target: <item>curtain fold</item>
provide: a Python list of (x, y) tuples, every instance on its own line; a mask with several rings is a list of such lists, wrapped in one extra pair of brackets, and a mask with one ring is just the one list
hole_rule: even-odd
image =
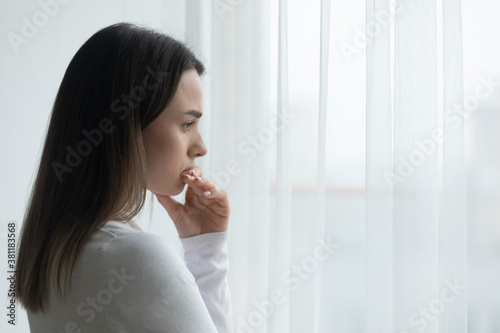
[(376, 38), (367, 37), (366, 46), (366, 156), (365, 181), (366, 263), (366, 332), (384, 333), (393, 331), (393, 277), (392, 273), (393, 259), (392, 229), (393, 221), (392, 211), (393, 207), (393, 184), (385, 178), (393, 172), (392, 155), (392, 124), (391, 63), (391, 24), (390, 15), (393, 11), (388, 0), (366, 0), (366, 26), (372, 26), (379, 22), (379, 17), (385, 18), (385, 26), (381, 25), (379, 33)]
[[(270, 275), (287, 254), (275, 250), (278, 245), (273, 229), (281, 235), (275, 212), (289, 212), (289, 203), (276, 201), (276, 189), (272, 187), (273, 175), (278, 172), (272, 170), (273, 160), (271, 145), (276, 143), (276, 127), (280, 128), (279, 117), (270, 107), (270, 5), (266, 0), (246, 1), (220, 1), (208, 2), (200, 0), (187, 1), (186, 15), (191, 23), (202, 30), (193, 32), (193, 38), (186, 38), (194, 48), (201, 50), (208, 71), (203, 87), (205, 114), (209, 114), (208, 122), (200, 123), (206, 144), (212, 148), (202, 165), (207, 175), (217, 186), (230, 194), (231, 208), (231, 228), (229, 241), (231, 269), (228, 280), (233, 294), (235, 332), (267, 332), (275, 319), (278, 326), (289, 322), (285, 319), (278, 321), (279, 316), (275, 316), (275, 305), (271, 303), (269, 293), (276, 284)], [(273, 203), (287, 204), (287, 208), (274, 208)]]
[[(316, 239), (325, 239), (325, 212), (326, 190), (326, 131), (328, 98), (329, 68), (330, 28), (330, 0), (321, 0), (320, 37), (320, 66), (319, 71), (320, 75), (319, 80), (319, 102), (317, 160), (316, 199)], [(314, 305), (313, 312), (314, 316), (313, 327), (313, 332), (316, 333), (322, 332), (322, 322), (323, 318), (321, 315), (322, 311), (321, 307), (322, 289), (323, 266), (318, 264), (318, 268), (315, 274), (314, 287)]]
[(427, 308), (430, 302), (438, 298), (438, 185), (440, 178), (438, 174), (438, 157), (436, 152), (425, 155), (421, 148), (431, 150), (433, 133), (437, 126), (437, 54), (436, 1), (426, 0), (417, 2), (397, 0), (402, 9), (395, 18), (394, 123), (393, 131), (394, 139), (393, 165), (396, 175), (393, 181), (394, 190), (393, 205), (393, 275), (394, 323), (396, 332), (420, 329), (432, 333), (438, 332), (432, 315), (426, 317), (418, 313), (419, 308)]
[(458, 125), (449, 121), (450, 110), (461, 113), (463, 109), (463, 72), (462, 37), (462, 14), (461, 1), (451, 0), (442, 0), (442, 22), (443, 56), (441, 60), (443, 64), (443, 106), (439, 111), (443, 129), (442, 170), (440, 205), (439, 248), (439, 291), (451, 289), (450, 282), (454, 287), (454, 292), (449, 300), (442, 300), (446, 308), (439, 317), (439, 332), (449, 333), (453, 332), (464, 333), (468, 331), (467, 302), (467, 217), (464, 127), (463, 121)]
[[(389, 69), (391, 61), (391, 29), (383, 29), (375, 38), (367, 38), (366, 60), (367, 82), (366, 201), (367, 253), (367, 332), (467, 332), (466, 293), (466, 246), (465, 171), (463, 127), (456, 128), (448, 119), (446, 111), (462, 103), (462, 83), (461, 16), (460, 1), (418, 1), (396, 0), (394, 28), (394, 78)], [(367, 0), (367, 31), (382, 11), (387, 10), (388, 1)], [(391, 115), (391, 79), (394, 83), (394, 101)]]
[[(277, 87), (277, 127), (281, 130), (277, 131), (276, 144), (276, 171), (275, 204), (276, 208), (274, 217), (271, 221), (276, 225), (272, 240), (273, 246), (270, 253), (271, 270), (269, 275), (271, 284), (279, 286), (283, 293), (283, 304), (276, 310), (276, 314), (270, 318), (269, 327), (269, 332), (290, 332), (290, 286), (281, 280), (283, 272), (290, 271), (291, 262), (291, 211), (292, 183), (290, 173), (292, 162), (290, 151), (290, 128), (284, 121), (290, 111), (289, 106), (288, 83), (288, 21), (287, 0), (279, 0), (278, 23), (278, 64)], [(274, 296), (269, 292), (268, 296), (271, 300)]]

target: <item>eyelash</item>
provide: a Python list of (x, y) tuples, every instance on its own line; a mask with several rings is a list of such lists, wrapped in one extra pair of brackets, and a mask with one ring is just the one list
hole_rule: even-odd
[(187, 127), (188, 130), (191, 126), (192, 125), (196, 123), (194, 120), (193, 122), (187, 123), (186, 123), (182, 126), (190, 125), (188, 126)]

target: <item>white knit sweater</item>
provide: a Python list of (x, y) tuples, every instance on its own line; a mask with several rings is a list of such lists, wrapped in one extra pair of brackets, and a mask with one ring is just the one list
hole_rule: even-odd
[(133, 228), (128, 224), (116, 221), (108, 221), (82, 248), (75, 265), (67, 303), (61, 303), (54, 292), (53, 279), (49, 280), (49, 289), (46, 300), (46, 312), (28, 313), (31, 333), (70, 333), (105, 332), (128, 333), (151, 332), (186, 333), (233, 333), (233, 313), (227, 277), (229, 262), (226, 242), (229, 231), (211, 233), (180, 239), (184, 250), (185, 263), (175, 250), (161, 236)]

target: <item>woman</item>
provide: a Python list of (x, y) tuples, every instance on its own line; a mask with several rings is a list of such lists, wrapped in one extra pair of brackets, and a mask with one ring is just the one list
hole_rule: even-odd
[[(232, 309), (227, 277), (229, 262), (226, 243), (230, 210), (227, 194), (202, 176), (202, 171), (195, 163), (195, 159), (208, 153), (197, 126), (202, 113), (202, 95), (200, 77), (205, 70), (203, 65), (184, 44), (163, 34), (127, 23), (119, 23), (98, 31), (80, 48), (68, 66), (55, 101), (36, 179), (23, 223), (18, 254), (16, 284), (17, 298), (27, 311), (31, 332), (232, 332)], [(184, 249), (185, 264), (172, 247), (160, 236), (142, 231), (133, 219), (144, 206), (146, 190), (150, 190), (166, 210), (174, 223)], [(184, 206), (169, 197), (181, 193), (186, 183), (188, 187)]]

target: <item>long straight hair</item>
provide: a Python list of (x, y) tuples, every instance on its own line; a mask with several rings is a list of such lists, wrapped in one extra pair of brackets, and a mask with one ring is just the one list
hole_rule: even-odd
[[(174, 96), (182, 73), (189, 69), (195, 69), (201, 77), (206, 69), (185, 44), (157, 31), (128, 23), (118, 23), (102, 29), (89, 38), (73, 57), (64, 75), (54, 103), (37, 174), (23, 220), (16, 267), (16, 299), (30, 312), (45, 311), (43, 302), (47, 288), (52, 265), (54, 265), (55, 291), (59, 297), (64, 292), (64, 299), (71, 284), (71, 276), (79, 251), (88, 239), (109, 220), (130, 221), (140, 212), (144, 205), (146, 196), (146, 158), (141, 133), (168, 105)], [(62, 289), (61, 275), (64, 271), (64, 285)]]

